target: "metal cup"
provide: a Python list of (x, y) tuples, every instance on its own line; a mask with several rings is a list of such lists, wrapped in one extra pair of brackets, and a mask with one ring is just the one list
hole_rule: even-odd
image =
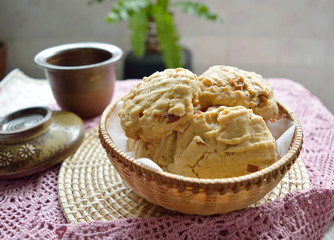
[(110, 102), (113, 94), (116, 76), (114, 63), (122, 57), (122, 50), (117, 46), (110, 44), (94, 42), (84, 42), (80, 43), (73, 43), (65, 44), (48, 48), (38, 53), (34, 59), (37, 65), (43, 68), (48, 79), (54, 96), (61, 109), (73, 112), (83, 118), (90, 118), (100, 115)]

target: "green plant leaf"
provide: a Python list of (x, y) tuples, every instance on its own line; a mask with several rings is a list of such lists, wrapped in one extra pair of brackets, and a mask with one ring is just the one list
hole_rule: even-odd
[(213, 13), (209, 10), (207, 6), (201, 3), (189, 1), (179, 1), (181, 2), (176, 2), (172, 4), (173, 6), (177, 7), (187, 14), (190, 14), (208, 20), (216, 21), (221, 22), (223, 21), (218, 15)]
[(144, 55), (145, 49), (145, 45), (146, 35), (148, 27), (148, 12), (143, 9), (142, 10), (133, 14), (130, 18), (129, 23), (129, 27), (132, 33), (131, 36), (131, 45), (135, 54), (140, 57)]
[(179, 42), (179, 37), (175, 24), (174, 26), (173, 18), (171, 14), (167, 12), (160, 6), (154, 5), (156, 6), (152, 6), (152, 10), (151, 13), (153, 18), (156, 23), (157, 27), (157, 32), (159, 40), (163, 55), (163, 58), (167, 68), (175, 68), (183, 66), (182, 49), (179, 45), (178, 40)]
[(100, 3), (104, 1), (105, 0), (90, 0), (88, 3), (88, 5), (91, 5), (95, 3)]
[[(120, 21), (129, 19), (133, 14), (138, 12), (147, 7), (150, 5), (150, 0), (118, 0), (113, 6), (111, 10), (109, 12), (106, 18), (106, 21), (111, 23), (115, 23)], [(98, 1), (100, 0), (96, 0), (94, 1)]]
[(157, 0), (157, 5), (161, 7), (163, 7), (161, 8), (165, 11), (167, 11), (168, 6), (169, 4), (169, 0)]

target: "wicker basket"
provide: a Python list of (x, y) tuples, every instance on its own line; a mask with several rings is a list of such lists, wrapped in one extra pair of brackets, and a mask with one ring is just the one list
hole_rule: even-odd
[(303, 135), (301, 125), (297, 117), (282, 104), (278, 103), (279, 107), (280, 115), (285, 117), (295, 122), (296, 126), (295, 133), (288, 153), (272, 165), (260, 171), (243, 176), (230, 178), (214, 179), (201, 179), (186, 177), (166, 172), (160, 172), (143, 164), (132, 158), (121, 150), (115, 145), (108, 132), (108, 127), (110, 115), (117, 104), (113, 103), (105, 109), (100, 121), (99, 132), (99, 137), (108, 157), (118, 173), (127, 185), (133, 189), (136, 193), (150, 202), (170, 210), (178, 211), (182, 213), (204, 215), (221, 214), (244, 208), (256, 202), (262, 198), (272, 189), (278, 184), (296, 160), (300, 153), (302, 146)]

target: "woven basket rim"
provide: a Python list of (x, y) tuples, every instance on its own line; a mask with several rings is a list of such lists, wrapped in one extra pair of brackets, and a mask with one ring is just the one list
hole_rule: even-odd
[(109, 117), (120, 99), (118, 99), (109, 105), (104, 111), (101, 117), (99, 125), (99, 138), (106, 151), (110, 151), (112, 149), (115, 153), (119, 154), (119, 159), (127, 166), (132, 166), (141, 174), (149, 174), (153, 179), (160, 180), (162, 184), (167, 184), (167, 182), (181, 184), (184, 186), (192, 186), (196, 185), (201, 187), (208, 188), (219, 186), (223, 188), (233, 188), (235, 192), (239, 191), (240, 186), (246, 186), (252, 183), (254, 183), (259, 186), (263, 185), (265, 181), (270, 181), (286, 173), (295, 161), (299, 155), (302, 147), (303, 137), (302, 127), (297, 116), (283, 104), (279, 100), (277, 102), (279, 109), (283, 109), (287, 117), (295, 123), (295, 131), (290, 148), (284, 156), (276, 162), (268, 167), (259, 171), (238, 177), (209, 179), (205, 178), (197, 178), (187, 177), (163, 171), (159, 171), (144, 164), (131, 157), (116, 146), (108, 132)]
[[(158, 202), (154, 202), (144, 199), (146, 195), (140, 196), (137, 190), (126, 184), (113, 165), (102, 146), (98, 137), (98, 125), (87, 132), (84, 141), (76, 153), (64, 160), (59, 171), (58, 180), (58, 198), (64, 215), (68, 223), (98, 221), (107, 221), (132, 217), (139, 218), (148, 218), (166, 216), (173, 216), (182, 214), (182, 209), (170, 210), (162, 206), (164, 202), (163, 198)], [(298, 158), (295, 163), (274, 189), (273, 189), (252, 205), (249, 201), (249, 206), (254, 207), (262, 205), (283, 197), (291, 191), (309, 189), (309, 177), (305, 166), (302, 160)], [(225, 198), (218, 192), (214, 192), (216, 204), (223, 207), (216, 212), (225, 211), (227, 206), (222, 203)], [(166, 195), (174, 195), (176, 189), (173, 189), (174, 194), (170, 194), (165, 186), (158, 185), (157, 189), (163, 188)], [(168, 200), (172, 203), (179, 203), (185, 199), (181, 197), (177, 200)], [(196, 214), (207, 215), (199, 206)], [(255, 190), (256, 194), (258, 193), (263, 194), (264, 189)], [(202, 206), (211, 201), (202, 200)], [(194, 199), (196, 194), (190, 194), (188, 191), (187, 196), (191, 195)], [(243, 196), (239, 196), (238, 200), (242, 201)], [(180, 197), (186, 194), (180, 193)], [(213, 196), (208, 196), (210, 200)], [(206, 192), (207, 196), (211, 193)], [(212, 210), (205, 207), (206, 210)], [(125, 171), (130, 170), (124, 168)], [(134, 177), (138, 176), (134, 173)]]

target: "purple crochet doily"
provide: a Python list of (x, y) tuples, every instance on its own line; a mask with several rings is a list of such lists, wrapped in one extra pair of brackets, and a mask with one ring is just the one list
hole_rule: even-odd
[[(309, 174), (312, 189), (292, 192), (282, 198), (258, 207), (248, 208), (223, 215), (202, 217), (203, 216), (183, 216), (163, 217), (144, 219), (133, 218), (113, 221), (67, 224), (58, 201), (57, 188), (57, 178), (60, 165), (42, 173), (16, 180), (0, 180), (0, 238), (9, 239), (189, 239), (319, 239), (327, 228), (334, 215), (334, 117), (319, 100), (301, 85), (288, 79), (268, 79), (273, 85), (276, 98), (294, 111), (301, 121), (304, 133), (304, 143), (301, 158), (305, 164)], [(116, 96), (120, 96), (133, 85), (135, 81), (117, 82)], [(98, 118), (86, 122), (86, 130), (97, 124)]]

